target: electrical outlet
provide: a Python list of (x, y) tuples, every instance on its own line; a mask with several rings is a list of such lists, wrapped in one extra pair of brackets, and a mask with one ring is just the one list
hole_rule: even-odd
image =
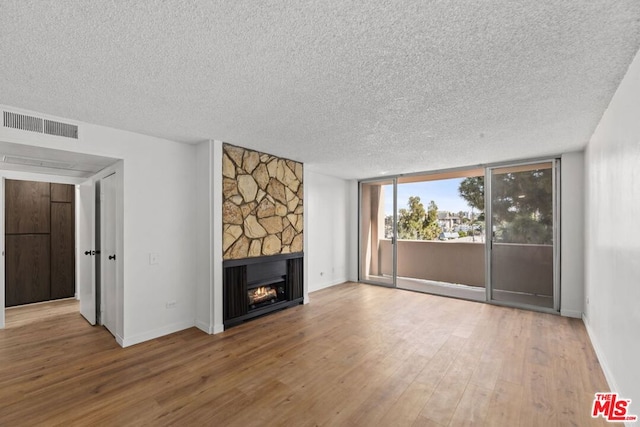
[(156, 253), (149, 253), (149, 263), (150, 265), (154, 265), (158, 264), (159, 260), (159, 255)]
[(166, 309), (172, 309), (176, 308), (177, 301), (169, 301), (167, 302), (166, 303)]

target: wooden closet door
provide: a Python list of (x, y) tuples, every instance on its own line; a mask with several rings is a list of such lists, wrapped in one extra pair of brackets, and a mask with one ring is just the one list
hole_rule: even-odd
[(6, 235), (5, 241), (6, 261), (6, 298), (5, 303), (6, 307), (44, 301), (50, 300), (50, 235), (46, 234), (37, 235), (31, 234), (23, 235)]
[(72, 203), (51, 203), (51, 299), (55, 299), (73, 297), (75, 293), (75, 269), (74, 246), (74, 215)]
[(73, 185), (63, 184), (51, 183), (51, 196), (51, 202), (67, 202), (71, 203), (74, 202), (75, 196), (75, 189)]
[(14, 180), (6, 180), (5, 185), (6, 202), (5, 217), (5, 234), (46, 234), (50, 233), (50, 184), (45, 182), (18, 181)]

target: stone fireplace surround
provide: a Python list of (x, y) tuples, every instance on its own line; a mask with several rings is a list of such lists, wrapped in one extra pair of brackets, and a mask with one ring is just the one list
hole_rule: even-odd
[[(297, 162), (223, 143), (223, 202), (222, 206), (223, 232), (223, 321), (225, 329), (280, 309), (303, 303), (303, 165)], [(255, 303), (256, 294), (260, 296), (259, 302)]]
[(223, 259), (238, 259), (279, 254), (303, 252), (303, 167), (301, 163), (227, 144), (223, 144)]

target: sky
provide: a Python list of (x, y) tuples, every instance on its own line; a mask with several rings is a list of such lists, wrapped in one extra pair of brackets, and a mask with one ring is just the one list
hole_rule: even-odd
[[(466, 201), (459, 196), (458, 190), (460, 183), (464, 178), (451, 179), (431, 181), (412, 183), (398, 184), (398, 209), (404, 208), (408, 208), (408, 200), (410, 196), (419, 196), (426, 210), (432, 199), (437, 205), (439, 211), (448, 211), (456, 213), (460, 211), (470, 212), (471, 210)], [(393, 189), (390, 185), (385, 187), (385, 215), (392, 215), (393, 211)]]

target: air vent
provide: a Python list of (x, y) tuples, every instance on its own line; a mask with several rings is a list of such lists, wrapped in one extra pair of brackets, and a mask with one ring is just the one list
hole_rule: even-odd
[(3, 123), (4, 127), (36, 132), (43, 133), (43, 119), (31, 116), (24, 115), (5, 111), (3, 115), (4, 120)]
[(3, 126), (9, 128), (41, 133), (51, 135), (64, 137), (78, 139), (78, 126), (66, 123), (54, 121), (37, 117), (4, 111), (3, 114)]
[(78, 126), (65, 123), (48, 120), (44, 119), (44, 133), (46, 134), (76, 139), (78, 138)]

